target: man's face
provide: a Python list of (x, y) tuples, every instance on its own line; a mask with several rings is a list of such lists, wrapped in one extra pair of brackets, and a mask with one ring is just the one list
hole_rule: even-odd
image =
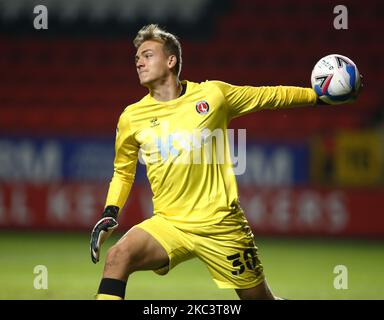
[(165, 53), (163, 48), (163, 44), (157, 41), (149, 40), (142, 43), (138, 49), (135, 57), (136, 67), (141, 85), (146, 86), (150, 85), (156, 81), (160, 80), (168, 75), (170, 71), (169, 66), (169, 57)]

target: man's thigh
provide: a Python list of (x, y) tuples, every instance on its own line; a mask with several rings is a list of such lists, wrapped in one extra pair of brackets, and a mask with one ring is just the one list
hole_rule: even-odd
[(168, 271), (180, 263), (194, 257), (193, 251), (193, 243), (190, 238), (186, 234), (175, 227), (164, 218), (158, 216), (154, 216), (149, 219), (145, 220), (141, 224), (136, 225), (135, 229), (140, 229), (153, 237), (156, 241), (164, 250), (168, 258), (167, 263), (157, 268), (152, 268), (157, 274), (164, 275), (168, 273)]
[(131, 271), (144, 270), (152, 270), (168, 264), (168, 255), (163, 247), (152, 235), (138, 227), (132, 227), (116, 244), (120, 251), (129, 253), (129, 261)]

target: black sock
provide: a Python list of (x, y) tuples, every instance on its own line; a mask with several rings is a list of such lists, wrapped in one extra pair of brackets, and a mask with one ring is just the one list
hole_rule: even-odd
[(125, 296), (126, 282), (121, 280), (108, 278), (103, 278), (101, 281), (98, 292), (100, 294), (106, 294), (111, 295), (118, 296), (124, 299)]

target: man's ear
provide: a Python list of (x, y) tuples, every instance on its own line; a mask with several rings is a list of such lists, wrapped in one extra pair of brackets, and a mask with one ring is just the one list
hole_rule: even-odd
[(176, 65), (177, 61), (177, 57), (174, 55), (170, 55), (168, 59), (168, 65), (170, 69), (174, 68)]

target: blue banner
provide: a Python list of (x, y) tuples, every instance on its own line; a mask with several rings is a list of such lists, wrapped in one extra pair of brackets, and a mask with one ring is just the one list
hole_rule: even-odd
[[(76, 138), (35, 139), (25, 138), (0, 138), (0, 181), (7, 182), (21, 182), (42, 183), (60, 181), (73, 181), (77, 182), (86, 181), (107, 181), (111, 179), (113, 172), (114, 148), (114, 138), (86, 138), (82, 139)], [(137, 169), (137, 178), (140, 179), (145, 176), (145, 167), (139, 163)]]
[(247, 145), (246, 152), (246, 169), (244, 174), (237, 176), (237, 180), (240, 185), (267, 186), (280, 186), (303, 185), (309, 183), (309, 168), (310, 154), (308, 145), (304, 143), (281, 144), (277, 143), (254, 143)]
[[(114, 138), (60, 138), (50, 139), (44, 138), (40, 139), (20, 138), (0, 138), (0, 181), (42, 183), (60, 181), (72, 181), (76, 182), (89, 181), (109, 181), (113, 173), (114, 147)], [(302, 185), (309, 181), (309, 149), (306, 143), (286, 144), (254, 143), (246, 145), (246, 167), (244, 173), (237, 175), (237, 180), (240, 185), (273, 186)], [(136, 176), (136, 181), (146, 181), (144, 165), (138, 161)]]

